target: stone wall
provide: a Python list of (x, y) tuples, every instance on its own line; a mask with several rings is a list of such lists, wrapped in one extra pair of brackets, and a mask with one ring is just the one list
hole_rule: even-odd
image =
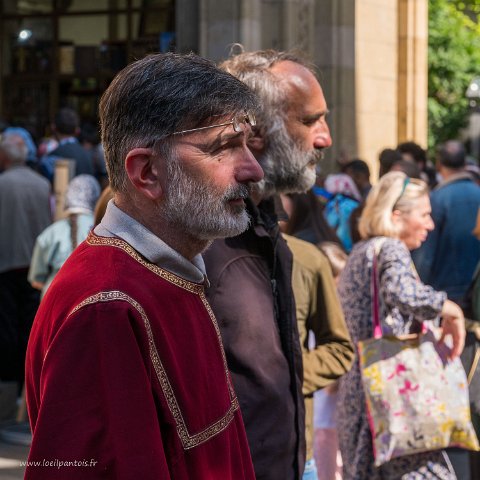
[(327, 156), (325, 167), (327, 171), (335, 168), (335, 159), (343, 156), (362, 158), (370, 164), (373, 178), (377, 177), (378, 155), (384, 147), (395, 147), (400, 141), (413, 140), (425, 147), (427, 139), (427, 49), (428, 39), (427, 0), (232, 0), (227, 2), (218, 0), (177, 0), (179, 5), (177, 19), (179, 48), (184, 51), (198, 39), (198, 53), (214, 60), (227, 58), (232, 44), (241, 42), (247, 50), (266, 48), (284, 49), (299, 48), (308, 53), (319, 68), (319, 76), (330, 110), (329, 121), (334, 143)]

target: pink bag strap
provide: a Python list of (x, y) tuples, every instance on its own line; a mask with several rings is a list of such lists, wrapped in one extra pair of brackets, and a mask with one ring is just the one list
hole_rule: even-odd
[(383, 334), (381, 329), (380, 316), (379, 288), (378, 261), (378, 256), (384, 243), (386, 239), (384, 238), (374, 239), (373, 257), (372, 262), (371, 289), (371, 296), (372, 300), (371, 304), (374, 338), (381, 338)]

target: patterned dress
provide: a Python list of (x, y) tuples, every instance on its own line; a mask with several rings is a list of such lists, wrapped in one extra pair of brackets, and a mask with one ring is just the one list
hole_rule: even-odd
[[(367, 417), (358, 359), (357, 358), (350, 372), (341, 378), (337, 406), (337, 425), (340, 449), (343, 457), (344, 480), (382, 480), (439, 479), (457, 479), (446, 455), (443, 451), (435, 451), (396, 458), (378, 468), (374, 466), (372, 440)], [(410, 253), (405, 245), (397, 239), (386, 238), (378, 255), (379, 284), (381, 304), (380, 309), (383, 333), (399, 335), (418, 332), (422, 329), (419, 321), (435, 319), (439, 314), (447, 295), (421, 283), (413, 268)], [(339, 281), (339, 294), (350, 334), (355, 345), (359, 341), (373, 336), (370, 285), (375, 238), (358, 243), (354, 247)]]

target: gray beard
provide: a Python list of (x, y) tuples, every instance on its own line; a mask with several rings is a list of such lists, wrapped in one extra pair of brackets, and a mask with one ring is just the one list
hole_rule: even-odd
[(169, 180), (166, 201), (162, 209), (164, 216), (171, 225), (198, 239), (211, 241), (217, 238), (224, 238), (238, 235), (247, 229), (251, 219), (243, 206), (231, 205), (227, 201), (237, 198), (247, 198), (249, 194), (249, 188), (245, 185), (241, 184), (234, 186), (230, 186), (223, 192), (216, 192), (212, 186), (204, 182), (200, 182), (186, 174), (176, 159), (172, 158), (169, 162), (168, 169), (168, 176)]
[(283, 124), (278, 130), (271, 133), (269, 147), (260, 160), (260, 163), (264, 172), (264, 178), (253, 186), (253, 189), (264, 197), (282, 193), (302, 193), (307, 191), (315, 185), (316, 175), (316, 169), (308, 164), (311, 162), (317, 163), (323, 156), (321, 152), (314, 150), (307, 152), (298, 147), (294, 140), (290, 137)]

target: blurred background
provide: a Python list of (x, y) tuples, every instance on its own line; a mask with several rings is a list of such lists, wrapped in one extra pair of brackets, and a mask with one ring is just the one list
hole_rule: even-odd
[(478, 159), (480, 122), (477, 110), (477, 98), (480, 94), (478, 0), (98, 0), (3, 0), (0, 4), (0, 114), (9, 124), (26, 127), (37, 141), (50, 134), (49, 125), (54, 114), (60, 107), (69, 106), (76, 110), (84, 121), (95, 125), (99, 98), (117, 71), (133, 60), (155, 51), (195, 52), (214, 60), (226, 58), (233, 43), (242, 43), (247, 50), (264, 48), (287, 49), (296, 47), (307, 53), (318, 67), (321, 80), (331, 112), (329, 118), (334, 144), (328, 156), (331, 168), (335, 159), (359, 157), (365, 159), (376, 178), (378, 153), (386, 146), (395, 146), (404, 141), (414, 141), (426, 149), (448, 138), (463, 138), (473, 156)]

